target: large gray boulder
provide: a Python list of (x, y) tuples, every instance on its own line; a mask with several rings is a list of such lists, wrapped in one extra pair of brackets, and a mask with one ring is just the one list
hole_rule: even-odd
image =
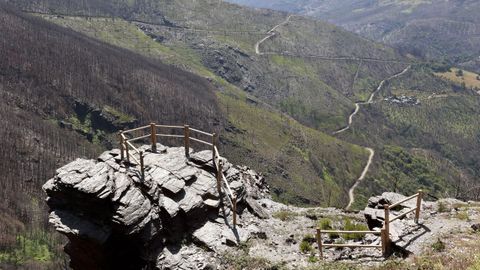
[(119, 159), (120, 151), (114, 150), (102, 153), (97, 160), (78, 159), (58, 169), (55, 176), (46, 182), (43, 188), (48, 196), (47, 203), (50, 208), (50, 222), (57, 231), (67, 236), (70, 241), (65, 249), (70, 256), (72, 269), (165, 269), (178, 263), (178, 258), (182, 258), (182, 265), (199, 265), (200, 256), (191, 262), (174, 251), (183, 250), (187, 254), (195, 249), (192, 244), (213, 251), (221, 250), (231, 245), (237, 245), (259, 229), (254, 227), (242, 228), (241, 217), (249, 211), (258, 216), (267, 216), (255, 200), (268, 197), (268, 189), (262, 176), (248, 168), (235, 166), (222, 157), (223, 172), (238, 200), (238, 220), (240, 224), (232, 227), (232, 211), (224, 192), (218, 193), (216, 176), (211, 160), (212, 153), (208, 151), (193, 153), (191, 161), (185, 158), (183, 148), (157, 145), (157, 153), (150, 152), (147, 145), (141, 148), (146, 151), (145, 158), (145, 179), (140, 178), (139, 168), (124, 163)]

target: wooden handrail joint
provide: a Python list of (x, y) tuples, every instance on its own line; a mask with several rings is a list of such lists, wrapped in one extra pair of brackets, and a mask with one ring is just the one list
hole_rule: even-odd
[(142, 130), (148, 128), (150, 128), (150, 125), (145, 125), (147, 126), (143, 126), (141, 127), (135, 128), (128, 130), (123, 131), (122, 134), (129, 133), (136, 131)]
[(389, 206), (390, 210), (391, 209), (402, 204), (403, 203), (417, 197), (420, 194), (416, 193), (418, 194), (415, 194), (402, 200), (402, 201), (397, 202)]

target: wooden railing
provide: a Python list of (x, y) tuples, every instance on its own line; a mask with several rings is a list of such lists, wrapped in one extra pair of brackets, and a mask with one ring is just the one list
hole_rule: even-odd
[[(332, 247), (340, 247), (363, 248), (382, 248), (382, 252), (384, 255), (386, 249), (385, 245), (387, 242), (383, 240), (386, 236), (385, 228), (382, 228), (381, 231), (351, 231), (329, 230), (322, 230), (317, 227), (317, 235), (316, 233), (317, 242), (320, 254), (320, 258), (323, 259), (323, 248)], [(381, 244), (377, 245), (371, 244), (373, 245), (355, 244), (324, 244), (322, 238), (322, 234), (380, 234), (382, 239)]]
[[(150, 123), (152, 124), (119, 132), (121, 159), (129, 165), (133, 164), (140, 167), (142, 181), (145, 177), (144, 152), (135, 147), (133, 142), (142, 140), (149, 139), (151, 144), (151, 151), (156, 154), (157, 150), (156, 148), (158, 137), (171, 138), (183, 138), (186, 159), (190, 159), (190, 145), (192, 141), (205, 145), (211, 148), (212, 154), (212, 164), (216, 171), (217, 189), (220, 197), (223, 191), (225, 191), (233, 212), (233, 225), (236, 226), (237, 220), (237, 199), (231, 189), (227, 180), (222, 171), (222, 164), (220, 160), (221, 157), (217, 147), (217, 134), (205, 132), (197, 129), (192, 128), (188, 125), (181, 126), (163, 125), (158, 125), (154, 123)], [(163, 129), (183, 130), (183, 135), (176, 134), (158, 133), (159, 130), (165, 130)], [(191, 136), (193, 134), (198, 134), (209, 138), (210, 142)], [(143, 132), (142, 135), (135, 137), (134, 133), (138, 132)], [(138, 160), (135, 156), (135, 153), (138, 154)]]
[[(316, 237), (320, 255), (320, 258), (323, 259), (323, 248), (332, 247), (340, 247), (363, 248), (381, 248), (383, 256), (388, 257), (391, 252), (391, 243), (389, 230), (390, 226), (390, 223), (405, 216), (410, 213), (415, 212), (415, 222), (418, 223), (421, 207), (421, 203), (423, 196), (423, 191), (419, 189), (418, 193), (404, 199), (391, 205), (385, 204), (384, 207), (385, 214), (384, 219), (384, 225), (380, 231), (352, 231), (330, 230), (322, 230), (318, 227), (317, 230)], [(381, 244), (376, 245), (374, 244), (369, 245), (367, 244), (324, 244), (322, 238), (322, 234), (380, 234), (381, 238)], [(390, 219), (390, 210), (398, 206), (407, 201), (411, 200), (416, 198), (416, 207), (412, 208), (405, 212), (401, 214)]]
[[(387, 241), (386, 246), (386, 255), (388, 256), (390, 253), (390, 247), (391, 242), (389, 234), (390, 223), (405, 216), (410, 213), (415, 211), (415, 215), (414, 219), (416, 223), (418, 223), (420, 214), (422, 198), (423, 198), (423, 190), (417, 190), (419, 191), (415, 194), (400, 201), (390, 205), (386, 204), (384, 206), (385, 215), (384, 216), (384, 227), (383, 227), (386, 231), (386, 235), (388, 236), (385, 240)], [(406, 202), (416, 198), (416, 207), (409, 210), (397, 216), (390, 218), (390, 210)]]

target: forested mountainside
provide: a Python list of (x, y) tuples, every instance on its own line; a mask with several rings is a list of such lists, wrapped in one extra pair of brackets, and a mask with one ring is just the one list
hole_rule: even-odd
[[(361, 147), (344, 143), (314, 129), (330, 133), (344, 125), (346, 116), (354, 107), (352, 99), (367, 97), (370, 88), (389, 74), (399, 71), (407, 65), (396, 59), (401, 58), (394, 50), (362, 39), (332, 25), (296, 18), (284, 29), (290, 40), (268, 40), (259, 45), (260, 51), (279, 50), (280, 54), (267, 57), (255, 54), (255, 45), (273, 25), (285, 21), (288, 16), (277, 12), (260, 12), (217, 1), (138, 2), (129, 8), (120, 2), (111, 2), (124, 8), (110, 8), (93, 1), (85, 1), (87, 7), (71, 10), (72, 17), (65, 14), (76, 2), (61, 1), (61, 3), (45, 1), (39, 3), (26, 1), (15, 3), (24, 9), (30, 9), (36, 15), (118, 46), (139, 52), (150, 58), (155, 58), (205, 77), (222, 90), (217, 95), (228, 120), (226, 127), (229, 132), (223, 135), (226, 149), (225, 155), (236, 162), (249, 165), (269, 175), (270, 182), (280, 199), (297, 203), (345, 206), (347, 199), (347, 192), (366, 164), (369, 153)], [(283, 54), (282, 50), (293, 52), (336, 56), (345, 55), (345, 59), (338, 61), (318, 61), (314, 58), (299, 58)], [(365, 69), (357, 72), (358, 62), (354, 56), (362, 56), (374, 59), (389, 59), (384, 62), (365, 63)], [(369, 86), (351, 88), (352, 79), (356, 74), (361, 84)], [(294, 34), (297, 27), (306, 28), (306, 33)], [(310, 184), (325, 181), (329, 185), (319, 185), (312, 189)], [(103, 15), (86, 16), (90, 10)], [(144, 10), (140, 16), (136, 10)], [(52, 15), (44, 14), (48, 10)]]
[(444, 60), (460, 65), (480, 73), (480, 18), (478, 14), (480, 10), (480, 3), (474, 0), (460, 1), (417, 1), (401, 0), (389, 1), (377, 0), (373, 1), (365, 0), (360, 1), (352, 0), (341, 1), (327, 0), (315, 0), (293, 1), (286, 0), (270, 1), (231, 0), (231, 2), (252, 6), (289, 11), (311, 16), (334, 23), (370, 39), (385, 43), (417, 56), (435, 60), (440, 62)]
[[(55, 240), (46, 232), (46, 219), (44, 214), (43, 193), (40, 187), (54, 172), (59, 165), (79, 157), (97, 155), (107, 145), (113, 131), (153, 119), (166, 122), (182, 122), (187, 120), (196, 126), (211, 130), (222, 123), (222, 118), (213, 88), (206, 80), (168, 65), (147, 59), (123, 49), (113, 47), (34, 17), (17, 12), (0, 4), (0, 68), (1, 132), (0, 199), (1, 203), (0, 226), (0, 269), (6, 260), (21, 264), (30, 256), (35, 256), (40, 260), (54, 261)], [(31, 249), (25, 254), (20, 250), (22, 246)]]
[[(20, 131), (8, 132), (4, 155), (11, 160), (2, 195), (8, 203), (3, 236), (8, 252), (0, 253), (0, 260), (15, 253), (19, 239), (12, 231), (25, 232), (37, 227), (28, 222), (36, 215), (37, 224), (45, 224), (40, 214), (40, 184), (53, 175), (54, 167), (80, 156), (90, 157), (115, 143), (115, 132), (119, 129), (152, 121), (173, 124), (187, 123), (207, 131), (217, 131), (220, 135), (221, 153), (236, 164), (244, 164), (264, 173), (276, 200), (297, 204), (345, 207), (349, 200), (348, 192), (365, 169), (366, 176), (356, 189), (354, 208), (361, 208), (371, 194), (389, 190), (399, 191), (408, 194), (422, 187), (437, 196), (478, 197), (475, 179), (479, 174), (477, 115), (479, 98), (474, 90), (476, 84), (459, 75), (447, 80), (449, 66), (422, 62), (383, 45), (368, 40), (327, 23), (275, 11), (250, 9), (214, 0), (190, 1), (55, 1), (51, 0), (33, 1), (7, 1), (25, 13), (21, 13), (2, 6), (2, 52), (13, 51), (2, 55), (1, 88), (7, 117), (3, 120)], [(333, 134), (347, 125), (349, 114), (359, 108), (348, 130)], [(374, 150), (373, 163), (367, 167), (370, 153), (367, 146)], [(24, 178), (12, 167), (27, 171)]]

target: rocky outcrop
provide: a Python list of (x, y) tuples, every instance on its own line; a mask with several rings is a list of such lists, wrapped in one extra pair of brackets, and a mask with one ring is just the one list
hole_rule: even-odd
[[(192, 152), (190, 160), (184, 159), (184, 148), (169, 148), (158, 144), (158, 153), (152, 153), (144, 146), (146, 168), (145, 179), (141, 178), (138, 169), (120, 162), (118, 150), (106, 151), (96, 160), (79, 159), (57, 170), (56, 176), (45, 184), (44, 188), (48, 195), (47, 202), (51, 209), (50, 220), (57, 230), (69, 237), (69, 242), (65, 248), (71, 259), (71, 266), (75, 269), (232, 269), (232, 260), (238, 259), (240, 268), (250, 259), (258, 258), (270, 265), (285, 265), (288, 270), (311, 266), (311, 258), (319, 254), (314, 238), (317, 226), (329, 223), (333, 229), (343, 229), (347, 222), (361, 225), (364, 216), (372, 230), (380, 230), (384, 221), (383, 204), (392, 204), (405, 198), (402, 194), (388, 193), (370, 198), (364, 212), (354, 213), (332, 208), (303, 208), (285, 205), (269, 199), (268, 188), (263, 177), (247, 167), (235, 166), (222, 158), (223, 172), (239, 201), (238, 226), (232, 227), (232, 211), (225, 196), (218, 193), (210, 151)], [(423, 202), (419, 223), (414, 222), (412, 214), (390, 223), (390, 237), (394, 250), (404, 254), (420, 254), (436, 240), (453, 232), (470, 232), (479, 230), (480, 204), (475, 202), (467, 203), (452, 199), (444, 199), (438, 202)], [(372, 265), (384, 262), (381, 250), (366, 248), (323, 248), (324, 260), (340, 260), (357, 264)], [(368, 234), (364, 236), (347, 238), (343, 235), (325, 234), (323, 238), (324, 243), (340, 243), (378, 245), (381, 240), (378, 235)], [(392, 217), (416, 206), (414, 199), (391, 210)], [(307, 241), (311, 252), (306, 252), (299, 247)], [(249, 244), (235, 247), (244, 242)]]
[[(370, 230), (376, 228), (380, 228), (383, 226), (385, 213), (384, 210), (384, 205), (386, 204), (390, 205), (400, 201), (406, 198), (406, 196), (396, 193), (390, 192), (386, 192), (381, 195), (369, 198), (367, 206), (364, 210), (365, 219)], [(416, 208), (416, 200), (410, 200), (403, 203), (391, 211), (392, 214), (398, 214), (402, 209), (409, 208)]]
[(251, 57), (240, 49), (230, 46), (225, 46), (217, 45), (214, 50), (205, 50), (197, 45), (193, 47), (202, 53), (202, 61), (205, 66), (212, 70), (218, 75), (227, 81), (239, 87), (248, 92), (254, 92), (257, 88), (259, 83), (258, 78), (254, 74), (261, 71), (257, 65), (253, 62)]
[(157, 145), (158, 153), (151, 153), (145, 145), (142, 149), (146, 151), (145, 159), (145, 179), (141, 177), (138, 167), (128, 165), (120, 161), (120, 150), (106, 151), (96, 160), (78, 159), (57, 170), (55, 177), (49, 180), (43, 187), (48, 196), (47, 203), (50, 208), (50, 223), (61, 233), (68, 237), (69, 243), (64, 249), (70, 256), (72, 269), (210, 269), (209, 261), (215, 265), (215, 257), (207, 252), (219, 252), (246, 240), (260, 232), (259, 228), (244, 222), (244, 218), (269, 217), (257, 200), (268, 196), (268, 188), (263, 177), (247, 167), (234, 166), (222, 158), (224, 173), (238, 199), (238, 224), (235, 228), (232, 223), (232, 211), (223, 192), (219, 194), (210, 151), (192, 153), (189, 161), (184, 156), (184, 148), (173, 148)]
[[(472, 229), (475, 230), (475, 225), (470, 222), (478, 217), (479, 213), (476, 207), (472, 207), (475, 203), (466, 203), (452, 198), (448, 198), (433, 202), (422, 200), (420, 214), (420, 218), (417, 224), (414, 220), (414, 213), (410, 213), (404, 217), (389, 223), (390, 235), (390, 239), (395, 250), (406, 255), (411, 254), (419, 254), (423, 251), (425, 247), (430, 245), (437, 239), (442, 237), (442, 235), (455, 230), (459, 231)], [(406, 196), (396, 193), (390, 192), (386, 192), (379, 196), (372, 197), (368, 200), (368, 204), (364, 211), (364, 215), (367, 223), (370, 229), (377, 230), (383, 226), (385, 214), (383, 204), (393, 204), (406, 198)], [(394, 217), (416, 207), (416, 199), (412, 199), (390, 210), (390, 220)], [(458, 213), (463, 211), (467, 218), (463, 218)]]

